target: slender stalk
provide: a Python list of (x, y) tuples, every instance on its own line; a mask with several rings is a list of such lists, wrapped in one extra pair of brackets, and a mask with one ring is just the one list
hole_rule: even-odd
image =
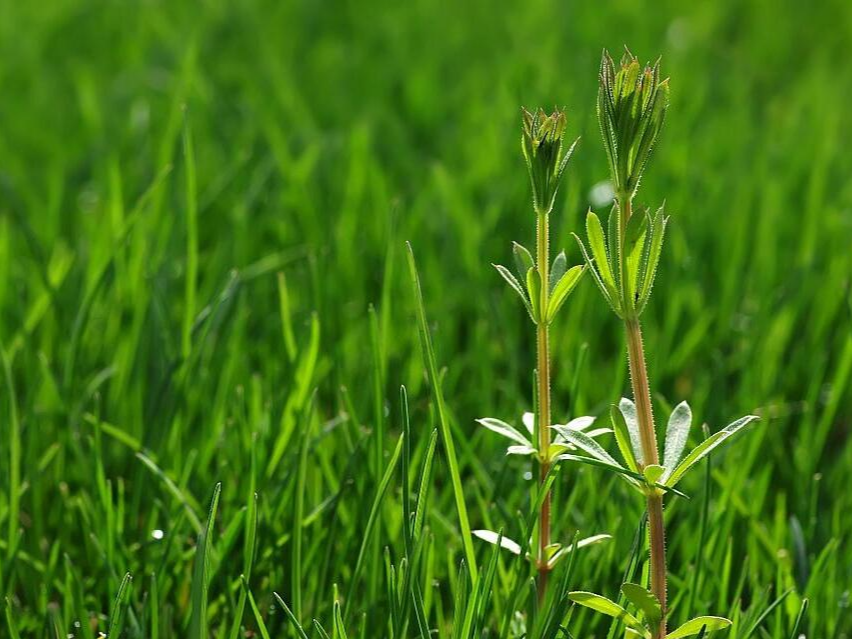
[[(538, 212), (537, 217), (537, 268), (541, 279), (540, 314), (537, 326), (538, 408), (539, 406), (538, 423), (540, 459), (540, 487), (544, 485), (550, 469), (550, 465), (547, 459), (551, 439), (550, 434), (551, 417), (550, 404), (550, 374), (549, 331), (546, 317), (549, 300), (549, 224), (548, 213)], [(549, 490), (544, 499), (540, 513), (538, 568), (539, 572), (538, 589), (539, 600), (542, 601), (546, 590), (549, 570), (547, 552), (547, 548), (550, 544), (551, 495)]]
[[(620, 264), (622, 276), (623, 301), (630, 373), (643, 455), (643, 465), (659, 464), (659, 455), (652, 408), (650, 390), (643, 345), (641, 327), (631, 299), (632, 292), (627, 284), (628, 278), (627, 256), (623, 246), (628, 221), (632, 213), (630, 197), (624, 196), (619, 198), (620, 210)], [(663, 639), (666, 634), (666, 604), (667, 590), (666, 575), (665, 530), (663, 516), (663, 495), (650, 495), (647, 500), (649, 531), (651, 571), (651, 591), (659, 600), (663, 614), (656, 639)]]

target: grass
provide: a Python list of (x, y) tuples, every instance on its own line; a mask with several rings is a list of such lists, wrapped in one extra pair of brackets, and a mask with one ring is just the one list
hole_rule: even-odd
[[(0, 589), (5, 598), (2, 637), (149, 636), (296, 636), (285, 603), (309, 636), (343, 637), (425, 636), (429, 629), (461, 637), (479, 627), (506, 637), (535, 606), (524, 559), (459, 533), (466, 525), (520, 539), (539, 498), (526, 463), (473, 421), (484, 414), (511, 416), (530, 409), (535, 348), (526, 313), (488, 263), (505, 260), (512, 239), (531, 245), (529, 185), (518, 148), (520, 105), (566, 105), (569, 137), (582, 136), (557, 197), (550, 237), (580, 263), (570, 232), (580, 232), (588, 205), (606, 215), (594, 189), (608, 174), (594, 113), (600, 50), (628, 45), (643, 59), (661, 52), (673, 87), (667, 122), (637, 204), (665, 203), (671, 217), (654, 293), (643, 315), (656, 415), (689, 397), (695, 421), (714, 431), (747, 411), (763, 417), (750, 433), (678, 485), (691, 499), (669, 497), (666, 507), (671, 628), (708, 609), (734, 620), (728, 637), (809, 637), (850, 637), (851, 496), (850, 491), (850, 113), (848, 5), (840, 3), (661, 3), (653, 13), (634, 3), (464, 3), (450, 21), (445, 7), (425, 1), (328, 6), (305, 3), (80, 3), (0, 4), (0, 353)], [(553, 481), (552, 539), (563, 544), (606, 531), (613, 539), (574, 552), (550, 583), (618, 598), (618, 583), (643, 572), (645, 556), (634, 552), (642, 506), (610, 474), (566, 463)], [(620, 328), (591, 281), (583, 281), (553, 328), (553, 420), (588, 414), (603, 417), (630, 385)], [(573, 637), (608, 636), (608, 620), (575, 607), (567, 626)], [(420, 324), (405, 241), (416, 257), (426, 321)], [(421, 354), (426, 328), (432, 340), (434, 365)]]

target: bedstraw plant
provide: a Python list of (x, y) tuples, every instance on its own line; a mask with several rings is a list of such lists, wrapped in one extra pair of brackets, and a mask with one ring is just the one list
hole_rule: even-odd
[(749, 414), (710, 436), (684, 456), (692, 420), (691, 408), (685, 401), (677, 405), (669, 416), (663, 454), (660, 458), (641, 329), (640, 317), (650, 297), (663, 244), (667, 218), (661, 206), (653, 216), (647, 209), (635, 208), (633, 203), (644, 171), (663, 124), (669, 101), (669, 79), (660, 80), (660, 62), (642, 69), (636, 57), (626, 51), (618, 67), (605, 50), (602, 58), (598, 98), (598, 115), (615, 194), (606, 236), (598, 217), (591, 210), (587, 217), (587, 245), (577, 238), (590, 273), (613, 311), (624, 321), (633, 401), (624, 398), (610, 411), (615, 436), (624, 464), (618, 462), (589, 436), (555, 425), (555, 430), (587, 455), (572, 458), (616, 471), (646, 500), (649, 537), (650, 589), (634, 583), (623, 583), (621, 591), (643, 620), (607, 598), (589, 592), (574, 592), (569, 595), (574, 602), (622, 620), (629, 635), (657, 639), (676, 639), (727, 627), (732, 622), (721, 617), (702, 616), (688, 622), (667, 636), (667, 573), (663, 500), (694, 465), (758, 417)]
[[(533, 457), (538, 467), (539, 501), (537, 540), (529, 556), (538, 571), (537, 597), (542, 601), (546, 591), (548, 575), (569, 547), (551, 541), (551, 491), (548, 482), (553, 465), (564, 452), (575, 448), (561, 434), (551, 441), (551, 408), (549, 327), (570, 294), (578, 284), (585, 270), (583, 265), (568, 267), (565, 251), (561, 251), (551, 263), (549, 252), (549, 223), (560, 181), (577, 142), (564, 149), (566, 118), (564, 111), (555, 109), (550, 115), (541, 109), (531, 112), (524, 109), (521, 145), (532, 189), (533, 208), (536, 221), (536, 242), (535, 257), (521, 244), (513, 242), (513, 252), (518, 278), (507, 268), (501, 265), (494, 265), (498, 272), (521, 299), (535, 328), (537, 355), (535, 373), (534, 412), (521, 416), (526, 433), (499, 419), (485, 418), (478, 420), (481, 425), (508, 438), (512, 442), (506, 453)], [(571, 420), (560, 428), (573, 432), (584, 432), (592, 426), (594, 418), (586, 416)], [(491, 531), (474, 531), (479, 538), (496, 544), (497, 534)], [(503, 546), (519, 555), (521, 546), (504, 537)], [(580, 541), (575, 548), (606, 537), (600, 535)], [(610, 430), (599, 429), (586, 432), (589, 438)]]

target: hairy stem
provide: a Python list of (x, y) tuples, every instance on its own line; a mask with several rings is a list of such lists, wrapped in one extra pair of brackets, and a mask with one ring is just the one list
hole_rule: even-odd
[[(623, 244), (628, 221), (632, 213), (630, 197), (620, 198), (620, 261), (622, 280), (622, 288), (630, 374), (643, 455), (643, 465), (659, 465), (659, 454), (652, 409), (650, 389), (642, 338), (641, 326), (634, 308), (632, 297), (633, 293), (629, 284), (627, 261)], [(651, 574), (651, 590), (660, 602), (663, 616), (655, 639), (663, 639), (666, 634), (666, 600), (667, 594), (665, 540), (665, 530), (663, 516), (663, 495), (650, 495), (647, 500), (649, 531)]]
[[(551, 439), (550, 432), (551, 419), (550, 408), (550, 369), (548, 324), (546, 318), (549, 299), (549, 221), (547, 213), (537, 213), (537, 267), (540, 277), (540, 311), (537, 326), (538, 413), (539, 448), (540, 454), (540, 487), (545, 483), (550, 467), (547, 457)], [(540, 513), (538, 566), (539, 573), (538, 588), (539, 601), (542, 601), (546, 590), (549, 570), (547, 552), (547, 548), (550, 544), (551, 495), (549, 490), (544, 499)]]

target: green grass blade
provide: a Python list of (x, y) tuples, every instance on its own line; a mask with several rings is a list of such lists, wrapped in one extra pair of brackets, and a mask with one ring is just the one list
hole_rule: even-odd
[(477, 577), (476, 556), (474, 550), (468, 513), (465, 501), (460, 472), (445, 404), (425, 311), (418, 273), (411, 245), (407, 243), (411, 282), (417, 307), (418, 323), (424, 358), (438, 413), (442, 439), (447, 459), (465, 555), (472, 584), (476, 583)]
[(214, 488), (206, 523), (198, 537), (196, 549), (191, 587), (191, 615), (189, 639), (207, 639), (209, 635), (207, 619), (208, 594), (212, 545), (211, 539), (214, 528), (221, 490), (221, 483), (217, 483)]

